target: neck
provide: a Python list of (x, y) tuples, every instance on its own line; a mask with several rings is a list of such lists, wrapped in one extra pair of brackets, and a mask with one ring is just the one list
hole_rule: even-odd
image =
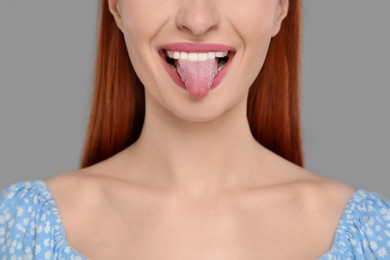
[(176, 190), (195, 195), (212, 193), (236, 186), (244, 180), (248, 180), (250, 176), (243, 176), (249, 173), (254, 161), (261, 161), (259, 154), (263, 149), (252, 136), (246, 116), (246, 102), (226, 112), (215, 120), (204, 122), (191, 122), (180, 119), (169, 112), (147, 106), (144, 125), (141, 136), (135, 144), (129, 149), (135, 161), (143, 167), (139, 171), (143, 173), (147, 172), (148, 178), (152, 177), (154, 181), (158, 181)]

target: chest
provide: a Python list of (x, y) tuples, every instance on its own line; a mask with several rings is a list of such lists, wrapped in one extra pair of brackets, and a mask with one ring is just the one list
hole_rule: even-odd
[(247, 212), (243, 214), (234, 214), (218, 211), (176, 211), (158, 210), (154, 212), (134, 212), (128, 215), (110, 213), (104, 218), (96, 219), (95, 229), (85, 230), (84, 237), (90, 238), (75, 242), (76, 248), (85, 255), (94, 260), (105, 259), (172, 260), (180, 260), (185, 259), (192, 260), (207, 259), (214, 260), (219, 259), (234, 260), (245, 259), (249, 260), (262, 259), (314, 259), (324, 253), (329, 245), (318, 246), (320, 242), (312, 237), (304, 221), (300, 221), (298, 215), (264, 213), (254, 212)]

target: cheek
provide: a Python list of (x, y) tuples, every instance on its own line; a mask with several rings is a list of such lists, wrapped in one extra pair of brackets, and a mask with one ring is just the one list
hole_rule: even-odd
[(170, 17), (172, 8), (170, 8), (172, 0), (163, 1), (157, 0), (123, 0), (121, 6), (122, 15), (123, 21), (123, 25), (125, 33), (131, 38), (138, 37), (136, 42), (139, 42), (149, 38), (156, 34), (160, 28), (164, 23), (166, 19)]
[(262, 59), (268, 49), (268, 46), (274, 29), (275, 21), (275, 15), (277, 11), (278, 4), (278, 0), (240, 0), (240, 5), (233, 4), (233, 0), (229, 0), (232, 1), (228, 9), (225, 10), (226, 16), (229, 17), (229, 21), (231, 25), (241, 39), (243, 46), (245, 56), (246, 55), (252, 56), (252, 61), (255, 62)]
[(275, 1), (263, 0), (242, 0), (243, 4), (236, 8), (236, 12), (231, 17), (231, 23), (241, 39), (243, 47), (242, 55), (239, 62), (239, 75), (243, 75), (239, 79), (240, 82), (249, 89), (250, 86), (259, 74), (268, 51), (274, 25)]
[(256, 43), (260, 38), (271, 36), (272, 30), (274, 26), (274, 20), (276, 9), (275, 0), (241, 0), (239, 5), (233, 9), (229, 10), (230, 14), (230, 18), (234, 27), (241, 36), (246, 44), (248, 44), (252, 42)]
[(150, 70), (154, 70), (150, 66), (154, 57), (152, 55), (153, 52), (151, 42), (165, 23), (166, 19), (170, 17), (167, 13), (166, 3), (170, 1), (144, 0), (123, 0), (121, 6), (123, 26), (123, 32), (129, 56), (133, 66), (138, 76), (145, 85), (145, 79), (150, 79)]
[(136, 44), (146, 40), (148, 35), (153, 28), (151, 20), (153, 19), (153, 15), (151, 17), (147, 11), (145, 15), (141, 15), (146, 9), (144, 5), (125, 5), (125, 10), (122, 15), (123, 23), (123, 32), (127, 40), (132, 40), (132, 44)]

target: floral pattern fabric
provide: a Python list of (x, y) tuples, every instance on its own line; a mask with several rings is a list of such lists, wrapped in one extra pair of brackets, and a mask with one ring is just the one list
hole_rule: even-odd
[(331, 250), (318, 259), (323, 260), (352, 260), (356, 259), (361, 260), (390, 259), (390, 201), (375, 192), (369, 192), (363, 189), (359, 189), (353, 195), (348, 202), (345, 208), (338, 225)]
[(87, 259), (69, 246), (66, 240), (65, 233), (61, 221), (59, 213), (52, 195), (48, 190), (45, 182), (40, 180), (31, 182), (18, 182), (3, 190), (0, 195), (0, 260), (28, 260), (32, 259), (37, 260), (51, 259), (60, 260), (82, 260)]
[[(84, 260), (88, 258), (79, 253), (68, 244), (57, 206), (44, 181), (36, 180), (37, 181), (18, 182), (4, 189), (0, 194), (0, 260), (56, 259), (67, 260)], [(337, 228), (332, 247), (328, 252), (319, 258), (319, 260), (390, 259), (390, 202), (379, 194), (362, 189), (358, 189), (352, 196), (345, 207)]]

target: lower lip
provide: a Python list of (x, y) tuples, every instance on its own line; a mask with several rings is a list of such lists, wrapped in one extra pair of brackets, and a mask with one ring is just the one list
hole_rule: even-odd
[[(214, 79), (212, 85), (209, 87), (212, 89), (216, 88), (222, 81), (225, 77), (230, 67), (232, 61), (235, 55), (236, 54), (228, 54), (232, 56), (230, 56), (228, 61), (218, 73)], [(175, 70), (171, 68), (171, 67), (165, 60), (165, 54), (160, 54), (164, 68), (165, 68), (172, 79), (177, 85), (184, 89), (186, 89), (186, 87), (184, 83), (181, 78)]]

